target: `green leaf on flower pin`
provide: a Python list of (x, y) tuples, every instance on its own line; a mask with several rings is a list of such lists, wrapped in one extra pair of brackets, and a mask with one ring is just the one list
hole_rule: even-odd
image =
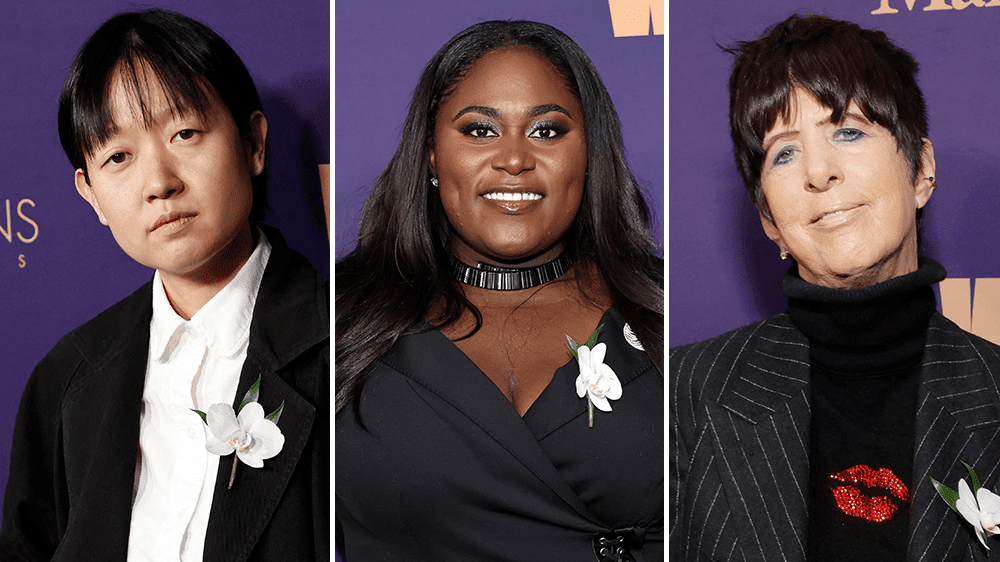
[(259, 388), (261, 381), (261, 373), (248, 390), (239, 406), (237, 413), (241, 412), (245, 405), (251, 402), (257, 402), (259, 395)]
[[(583, 345), (588, 348), (593, 349), (597, 342), (600, 333), (603, 327), (602, 323), (592, 332), (588, 339)], [(564, 334), (567, 339), (567, 345), (574, 358), (579, 361), (578, 349), (582, 346), (571, 337), (567, 334)]]
[(207, 415), (205, 412), (195, 409), (190, 409), (194, 412), (198, 414), (206, 425), (207, 425)]
[(955, 490), (940, 482), (931, 477), (932, 484), (942, 498), (949, 506), (953, 510), (957, 513), (960, 513), (956, 506), (958, 500), (960, 496)]
[(603, 327), (603, 324), (600, 324), (594, 331), (590, 336), (585, 344), (589, 348), (593, 349), (597, 342), (600, 333)]
[(269, 420), (276, 424), (278, 423), (280, 417), (284, 407), (285, 402), (284, 399), (276, 410), (266, 416), (265, 415), (265, 419)]
[(972, 467), (968, 464), (963, 461), (961, 461), (966, 468), (970, 475), (972, 484), (972, 488), (973, 494), (977, 494), (981, 486), (980, 481), (977, 475)]

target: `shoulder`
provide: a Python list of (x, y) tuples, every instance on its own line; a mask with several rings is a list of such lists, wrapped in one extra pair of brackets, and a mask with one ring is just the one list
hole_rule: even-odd
[(274, 302), (287, 306), (299, 303), (316, 308), (324, 314), (328, 325), (329, 307), (329, 281), (315, 269), (303, 255), (289, 247), (280, 232), (274, 228), (262, 226), (272, 248), (257, 297), (269, 303)]
[(804, 335), (793, 326), (787, 314), (782, 313), (706, 340), (669, 349), (668, 354), (671, 402), (682, 400), (696, 405), (704, 395), (717, 395), (728, 384), (733, 373), (739, 371), (738, 366), (761, 354), (766, 355), (798, 358), (807, 361), (808, 341)]
[[(994, 380), (1000, 380), (1000, 345), (995, 344), (981, 337), (966, 331), (939, 313), (935, 313), (929, 323), (925, 348), (933, 348), (934, 361), (942, 363), (955, 363), (973, 360), (980, 360)], [(925, 360), (927, 355), (925, 351)]]
[(148, 339), (149, 324), (152, 313), (152, 287), (149, 281), (130, 295), (64, 336), (39, 363), (35, 371), (35, 376), (58, 377), (70, 376), (79, 370), (78, 366), (89, 366), (88, 371), (111, 360), (125, 347), (125, 343), (137, 337)]
[(754, 348), (757, 340), (764, 339), (771, 343), (790, 345), (807, 345), (805, 338), (792, 324), (787, 314), (782, 313), (767, 319), (761, 320), (709, 339), (676, 347), (670, 349), (668, 358), (671, 376), (676, 377), (684, 373), (696, 372), (708, 374), (724, 366), (732, 365), (738, 358)]
[(36, 421), (36, 431), (46, 424), (58, 419), (65, 397), (76, 388), (82, 388), (94, 382), (111, 382), (92, 375), (101, 371), (103, 367), (140, 346), (148, 345), (149, 323), (151, 316), (151, 284), (147, 283), (129, 296), (64, 336), (37, 365), (29, 378), (23, 391), (18, 415), (19, 419), (27, 417)]
[(248, 359), (252, 358), (260, 367), (283, 372), (285, 377), (292, 377), (294, 386), (317, 396), (328, 394), (329, 364), (329, 282), (301, 255), (288, 247), (278, 230), (262, 227), (273, 247), (259, 287), (251, 323)]

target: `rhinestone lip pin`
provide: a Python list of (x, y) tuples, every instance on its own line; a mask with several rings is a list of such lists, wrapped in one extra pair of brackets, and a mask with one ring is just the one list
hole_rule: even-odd
[(873, 490), (884, 490), (901, 501), (908, 502), (910, 497), (907, 487), (891, 470), (884, 468), (873, 469), (867, 465), (859, 464), (836, 474), (830, 475), (830, 479), (846, 483), (846, 485), (830, 487), (839, 508), (847, 515), (861, 518), (874, 522), (882, 522), (890, 519), (898, 512), (898, 507), (888, 495), (870, 495), (856, 485), (862, 484)]

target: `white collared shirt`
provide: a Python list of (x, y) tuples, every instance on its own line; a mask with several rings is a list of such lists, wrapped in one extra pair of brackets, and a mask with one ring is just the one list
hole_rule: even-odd
[[(163, 288), (159, 270), (155, 273), (153, 283), (153, 310), (140, 427), (140, 447), (128, 546), (128, 561), (201, 561), (220, 459), (207, 451), (205, 445), (210, 431), (193, 408), (204, 412), (214, 403), (233, 404), (248, 346), (251, 321), (258, 289), (272, 248), (264, 235), (258, 230), (258, 244), (250, 257), (233, 279), (187, 322), (174, 311)], [(221, 459), (230, 466), (233, 458), (231, 454)]]

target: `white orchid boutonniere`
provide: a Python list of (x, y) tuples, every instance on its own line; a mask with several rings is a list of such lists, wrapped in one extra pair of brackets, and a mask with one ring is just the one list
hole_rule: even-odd
[(576, 380), (576, 388), (579, 398), (588, 397), (588, 419), (589, 427), (593, 427), (593, 412), (595, 405), (599, 410), (608, 412), (613, 411), (608, 400), (618, 400), (622, 394), (622, 386), (616, 374), (604, 361), (607, 348), (606, 343), (597, 343), (598, 336), (603, 327), (603, 323), (592, 333), (585, 344), (581, 345), (574, 341), (570, 336), (566, 335), (569, 349), (578, 362), (580, 369), (580, 373)]
[(975, 528), (977, 536), (985, 548), (989, 550), (986, 540), (990, 535), (1000, 534), (1000, 496), (981, 486), (979, 479), (972, 467), (963, 461), (962, 462), (970, 474), (972, 488), (963, 478), (959, 481), (958, 492), (931, 478), (934, 487), (951, 508), (958, 513)]
[(265, 416), (263, 408), (257, 401), (261, 379), (260, 375), (250, 388), (235, 412), (230, 404), (218, 403), (210, 406), (207, 413), (194, 409), (211, 431), (205, 448), (211, 453), (221, 457), (236, 452), (227, 488), (232, 488), (239, 459), (252, 468), (263, 468), (263, 461), (277, 455), (282, 449), (285, 439), (277, 425), (284, 406), (284, 400), (275, 411)]

